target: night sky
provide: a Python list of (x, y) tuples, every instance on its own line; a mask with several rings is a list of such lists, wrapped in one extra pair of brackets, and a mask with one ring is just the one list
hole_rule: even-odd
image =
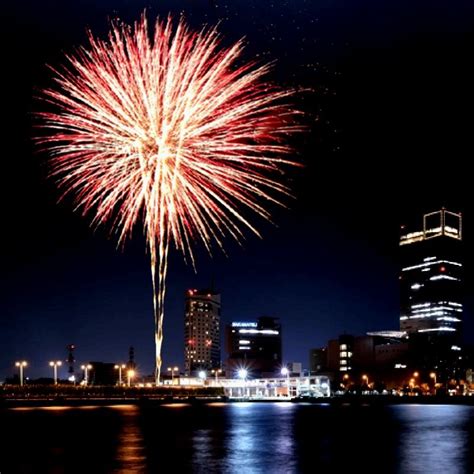
[(297, 140), (298, 157), (306, 168), (290, 173), (295, 199), (288, 202), (290, 210), (274, 210), (275, 226), (257, 221), (264, 240), (249, 235), (242, 248), (228, 240), (228, 257), (216, 253), (213, 259), (199, 249), (196, 275), (175, 250), (171, 254), (165, 322), (164, 364), (182, 365), (184, 290), (208, 286), (213, 279), (222, 293), (222, 323), (266, 315), (280, 317), (284, 328), (284, 361), (302, 361), (307, 367), (308, 351), (343, 332), (361, 334), (369, 330), (398, 329), (398, 227), (407, 220), (444, 205), (464, 213), (467, 278), (466, 340), (473, 341), (473, 259), (474, 197), (468, 163), (473, 155), (474, 102), (472, 61), (474, 50), (474, 5), (473, 1), (417, 0), (284, 0), (183, 0), (147, 2), (124, 0), (23, 0), (2, 5), (1, 51), (2, 129), (2, 238), (0, 328), (0, 377), (12, 374), (14, 361), (23, 358), (30, 362), (29, 376), (49, 375), (48, 360), (66, 358), (65, 345), (75, 343), (78, 364), (91, 360), (127, 361), (129, 345), (134, 345), (140, 371), (144, 374), (152, 372), (154, 352), (152, 304), (148, 257), (139, 230), (122, 253), (108, 237), (107, 229), (90, 230), (88, 220), (73, 212), (70, 200), (57, 204), (59, 194), (53, 182), (46, 179), (47, 157), (34, 150), (32, 113), (42, 108), (33, 96), (51, 80), (46, 64), (60, 64), (64, 53), (85, 42), (86, 28), (103, 37), (112, 16), (133, 22), (146, 7), (150, 16), (183, 13), (194, 27), (219, 21), (226, 42), (246, 37), (245, 59), (276, 60), (271, 79), (279, 84), (313, 89), (298, 98), (308, 131)]

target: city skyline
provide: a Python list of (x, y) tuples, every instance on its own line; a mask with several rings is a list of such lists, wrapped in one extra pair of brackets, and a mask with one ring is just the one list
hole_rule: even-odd
[[(265, 60), (276, 60), (274, 80), (315, 89), (305, 100), (309, 133), (298, 143), (305, 170), (293, 173), (295, 199), (289, 211), (276, 212), (274, 220), (278, 227), (263, 225), (264, 241), (249, 237), (242, 249), (231, 244), (228, 258), (217, 254), (211, 262), (202, 251), (197, 256), (197, 276), (174, 255), (170, 268), (169, 319), (166, 323), (165, 366), (182, 361), (182, 294), (185, 289), (206, 286), (213, 278), (223, 295), (223, 322), (251, 319), (266, 314), (280, 318), (284, 330), (283, 359), (307, 361), (307, 350), (342, 332), (358, 333), (398, 326), (398, 229), (405, 219), (442, 206), (464, 213), (466, 242), (470, 242), (473, 214), (463, 149), (470, 149), (468, 138), (471, 122), (461, 117), (472, 98), (472, 77), (462, 59), (474, 44), (468, 17), (472, 7), (467, 3), (447, 18), (438, 11), (422, 18), (414, 15), (402, 31), (399, 27), (402, 18), (394, 3), (375, 10), (376, 21), (368, 19), (356, 8), (337, 3), (326, 11), (303, 1), (269, 8), (268, 17), (260, 19), (258, 5), (251, 1), (249, 9), (218, 2), (214, 7), (207, 2), (178, 2), (172, 11), (184, 10), (194, 25), (224, 17), (223, 31), (231, 41), (246, 33), (252, 53)], [(2, 77), (3, 90), (13, 91), (6, 100), (7, 114), (11, 119), (4, 133), (11, 138), (5, 145), (6, 174), (11, 177), (3, 191), (6, 205), (2, 276), (3, 283), (0, 374), (11, 375), (16, 359), (31, 360), (30, 374), (48, 372), (39, 363), (66, 357), (65, 345), (76, 343), (78, 360), (125, 360), (129, 345), (136, 346), (137, 360), (146, 374), (152, 371), (153, 348), (150, 340), (150, 286), (147, 276), (147, 259), (139, 239), (122, 254), (115, 251), (115, 243), (102, 231), (93, 232), (77, 215), (69, 215), (70, 203), (58, 203), (53, 183), (46, 180), (43, 157), (32, 153), (30, 142), (34, 91), (47, 80), (45, 63), (56, 63), (61, 49), (68, 51), (83, 40), (86, 24), (98, 32), (105, 29), (107, 15), (117, 14), (126, 19), (135, 18), (144, 5), (104, 4), (78, 14), (74, 5), (40, 9), (32, 5), (25, 13), (13, 4), (7, 6), (7, 15), (15, 20), (2, 34), (18, 45), (19, 51), (7, 53), (6, 62), (15, 74)], [(466, 333), (472, 335), (472, 293), (467, 294)], [(468, 249), (466, 257), (466, 287), (472, 287), (472, 251)], [(343, 27), (351, 14), (361, 22)], [(448, 160), (441, 174), (435, 160)], [(170, 4), (152, 13), (167, 13)]]

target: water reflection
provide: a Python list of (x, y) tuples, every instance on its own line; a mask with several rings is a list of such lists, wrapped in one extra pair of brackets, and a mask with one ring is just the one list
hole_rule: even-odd
[(421, 473), (431, 472), (460, 473), (466, 472), (466, 463), (470, 455), (468, 422), (473, 414), (473, 408), (464, 406), (430, 406), (411, 405), (399, 407), (393, 407), (402, 424), (402, 430), (400, 438), (400, 472)]
[(135, 406), (123, 406), (121, 407), (112, 407), (121, 411), (123, 423), (117, 437), (117, 448), (115, 460), (116, 467), (113, 472), (117, 474), (122, 473), (130, 473), (132, 474), (145, 472), (146, 460), (144, 445), (144, 441), (141, 429), (139, 425), (139, 408)]
[(272, 472), (287, 473), (294, 472), (296, 462), (294, 450), (294, 441), (292, 435), (292, 422), (296, 406), (292, 404), (234, 404), (229, 407), (230, 413), (230, 421), (229, 434), (226, 445), (227, 453), (224, 463), (224, 471), (232, 473), (249, 473)]
[(38, 408), (0, 410), (1, 430), (8, 434), (0, 446), (0, 472), (38, 473), (91, 472), (95, 474), (156, 472), (227, 473), (234, 474), (265, 473), (362, 472), (392, 473), (473, 472), (474, 441), (474, 406), (362, 406), (358, 405), (334, 406), (282, 403), (212, 403), (205, 405), (160, 405), (93, 407), (67, 407), (62, 410)]

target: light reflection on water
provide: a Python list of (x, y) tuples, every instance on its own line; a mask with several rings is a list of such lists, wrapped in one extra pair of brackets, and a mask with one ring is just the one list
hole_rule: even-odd
[[(226, 471), (231, 473), (288, 472), (293, 472), (295, 464), (294, 442), (292, 434), (293, 411), (297, 405), (291, 404), (282, 404), (274, 403), (266, 405), (252, 404), (248, 406), (241, 404), (231, 405), (231, 425), (227, 445)], [(266, 417), (258, 423), (259, 427), (257, 430), (254, 422), (259, 419), (262, 409), (266, 411)]]
[(258, 473), (369, 472), (398, 473), (449, 473), (473, 472), (474, 434), (474, 407), (414, 405), (386, 406), (339, 406), (281, 403), (239, 403), (227, 404), (219, 402), (205, 405), (175, 404), (137, 406), (133, 405), (104, 407), (18, 408), (0, 411), (1, 430), (10, 434), (0, 447), (0, 472), (43, 473), (80, 472), (107, 473), (178, 472), (247, 474)]
[(440, 472), (453, 474), (466, 472), (466, 461), (469, 457), (470, 449), (468, 426), (467, 422), (473, 417), (473, 407), (459, 406), (438, 405), (432, 406), (414, 405), (399, 407), (393, 407), (402, 423), (403, 428), (400, 440), (400, 472), (421, 473), (426, 473), (429, 466), (433, 467), (436, 472)]
[(139, 424), (139, 408), (135, 406), (122, 407), (123, 421), (121, 429), (117, 437), (117, 449), (115, 459), (117, 466), (113, 472), (117, 474), (122, 473), (140, 473), (146, 471), (146, 460), (143, 436)]

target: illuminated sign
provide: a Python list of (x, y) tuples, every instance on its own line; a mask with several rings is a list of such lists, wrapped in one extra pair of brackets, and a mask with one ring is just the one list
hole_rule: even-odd
[(247, 328), (256, 328), (258, 325), (258, 323), (254, 322), (232, 322), (232, 327)]

